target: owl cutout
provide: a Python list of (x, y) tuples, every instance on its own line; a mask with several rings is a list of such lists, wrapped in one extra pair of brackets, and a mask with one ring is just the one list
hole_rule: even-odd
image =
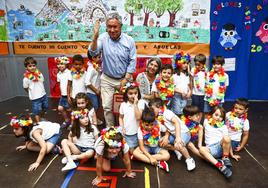
[(264, 21), (259, 28), (259, 29), (256, 34), (262, 42), (263, 43), (267, 43), (268, 41), (268, 16)]
[(235, 45), (237, 44), (238, 40), (241, 40), (241, 38), (238, 34), (236, 30), (235, 25), (231, 23), (228, 23), (223, 26), (219, 39), (218, 40), (218, 41), (225, 50), (232, 50)]

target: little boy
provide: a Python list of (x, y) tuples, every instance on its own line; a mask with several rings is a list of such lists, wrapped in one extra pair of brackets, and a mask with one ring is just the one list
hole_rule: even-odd
[[(238, 152), (242, 150), (245, 146), (247, 143), (249, 136), (249, 128), (250, 130), (249, 122), (247, 118), (247, 115), (249, 103), (247, 99), (242, 98), (238, 98), (235, 102), (232, 111), (227, 113), (226, 116), (226, 124), (228, 128), (228, 132), (231, 139), (231, 143), (232, 147), (231, 154), (233, 150)], [(236, 159), (237, 160), (241, 157), (238, 155), (234, 155), (235, 160)]]
[(67, 66), (70, 62), (68, 58), (69, 57), (63, 56), (59, 57), (56, 57), (55, 60), (56, 61), (58, 70), (59, 70), (57, 74), (57, 82), (61, 83), (60, 84), (61, 97), (59, 101), (58, 109), (61, 113), (64, 119), (64, 121), (62, 125), (62, 127), (67, 127), (69, 124), (70, 126), (70, 119), (67, 111), (70, 111), (70, 107), (68, 103), (67, 96), (67, 88), (69, 75), (71, 74), (69, 68), (68, 70)]
[(29, 98), (32, 102), (32, 108), (33, 114), (35, 117), (36, 122), (40, 122), (40, 116), (43, 116), (46, 111), (47, 111), (48, 107), (48, 100), (44, 86), (44, 78), (42, 73), (36, 68), (37, 62), (33, 57), (27, 57), (24, 62), (24, 65), (26, 69), (26, 71), (24, 74), (23, 83), (23, 87), (28, 94), (29, 94)]
[(171, 110), (165, 109), (163, 101), (159, 98), (156, 98), (151, 101), (150, 100), (149, 106), (152, 107), (156, 115), (158, 115), (158, 119), (161, 123), (161, 124), (165, 126), (167, 130), (164, 137), (159, 141), (160, 148), (161, 147), (163, 147), (174, 151), (175, 152), (179, 160), (180, 160), (181, 156), (178, 156), (182, 154), (185, 158), (187, 160), (185, 160), (187, 167), (187, 171), (191, 171), (195, 169), (195, 163), (194, 159), (190, 156), (186, 146), (189, 142), (191, 137), (190, 133), (188, 129), (180, 120)]

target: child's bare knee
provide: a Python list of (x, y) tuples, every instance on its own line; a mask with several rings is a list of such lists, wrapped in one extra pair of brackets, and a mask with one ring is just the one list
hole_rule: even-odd
[(67, 139), (64, 139), (61, 141), (61, 145), (67, 145), (68, 144), (68, 140)]
[(230, 137), (228, 136), (224, 136), (222, 140), (223, 140), (224, 143), (230, 143), (231, 141)]

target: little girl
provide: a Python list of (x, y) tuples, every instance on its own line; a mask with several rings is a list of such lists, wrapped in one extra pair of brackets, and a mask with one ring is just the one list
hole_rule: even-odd
[(10, 123), (13, 128), (13, 131), (16, 137), (24, 136), (26, 141), (24, 145), (20, 146), (19, 146), (15, 149), (20, 151), (24, 149), (31, 151), (39, 152), (39, 154), (35, 162), (30, 165), (28, 169), (28, 171), (32, 171), (37, 169), (42, 161), (45, 155), (52, 151), (54, 153), (60, 154), (61, 153), (61, 149), (56, 145), (60, 137), (60, 126), (58, 123), (54, 123), (47, 121), (41, 121), (35, 126), (33, 126), (33, 122), (31, 118), (30, 117), (25, 115), (21, 115), (19, 118), (15, 117), (12, 118)]
[(155, 115), (153, 109), (148, 109), (150, 108), (146, 107), (142, 113), (142, 117), (139, 125), (138, 132), (138, 137), (139, 147), (138, 147), (134, 150), (133, 155), (136, 159), (140, 160), (146, 163), (149, 163), (153, 165), (157, 165), (158, 167), (163, 169), (167, 172), (169, 172), (169, 168), (167, 162), (165, 161), (169, 160), (170, 156), (167, 150), (160, 148), (158, 143), (161, 136), (160, 127), (160, 123), (155, 119)]
[(96, 127), (90, 123), (88, 116), (89, 112), (87, 108), (82, 110), (72, 111), (72, 116), (73, 124), (70, 132), (67, 139), (62, 140), (61, 144), (62, 146), (63, 151), (66, 157), (63, 158), (62, 161), (63, 164), (67, 164), (62, 168), (62, 171), (65, 171), (70, 170), (76, 168), (76, 163), (75, 165), (74, 160), (78, 160), (86, 158), (90, 158), (95, 155), (94, 154), (94, 145), (99, 133)]
[(59, 113), (60, 111), (64, 119), (64, 123), (63, 121), (62, 127), (66, 127), (70, 125), (70, 119), (67, 111), (70, 110), (70, 107), (68, 103), (67, 96), (67, 89), (69, 74), (70, 76), (70, 71), (67, 67), (70, 61), (69, 61), (68, 57), (64, 56), (60, 56), (62, 57), (56, 57), (55, 60), (56, 64), (57, 62), (57, 67), (59, 71), (58, 70), (57, 77), (57, 82), (61, 83), (60, 84), (61, 97), (59, 101), (58, 107)]
[(173, 60), (173, 65), (175, 73), (173, 76), (175, 84), (175, 93), (173, 98), (171, 102), (171, 111), (172, 111), (177, 115), (182, 115), (183, 111), (182, 113), (183, 108), (187, 105), (187, 98), (188, 100), (191, 96), (192, 92), (190, 81), (189, 70), (189, 63), (191, 62), (191, 58), (189, 54), (187, 53), (182, 52), (175, 54)]
[(132, 154), (134, 150), (138, 145), (137, 134), (138, 129), (139, 121), (141, 117), (142, 110), (143, 110), (145, 105), (145, 101), (141, 99), (141, 96), (139, 90), (138, 83), (135, 82), (133, 83), (128, 82), (123, 88), (122, 92), (124, 93), (123, 98), (124, 102), (121, 103), (119, 111), (119, 124), (122, 128), (122, 132), (126, 141), (130, 148), (130, 153)]
[(222, 107), (218, 106), (216, 106), (211, 112), (209, 116), (204, 120), (205, 140), (206, 147), (202, 146), (199, 150), (201, 155), (208, 161), (217, 167), (226, 178), (230, 178), (232, 174), (232, 169), (231, 171), (232, 166), (231, 162), (229, 158), (229, 155), (231, 147), (231, 140), (229, 136), (228, 135), (228, 131), (227, 127), (224, 122), (225, 118), (225, 111)]
[(96, 126), (97, 124), (97, 117), (94, 109), (88, 97), (85, 93), (78, 93), (75, 98), (74, 103), (74, 109), (82, 110), (87, 109), (89, 110), (88, 115), (89, 119), (91, 124)]
[(102, 175), (103, 171), (110, 171), (111, 169), (111, 160), (116, 160), (114, 159), (118, 156), (122, 157), (122, 159), (126, 168), (126, 171), (123, 177), (129, 177), (133, 178), (136, 176), (135, 172), (132, 172), (131, 167), (131, 163), (128, 152), (129, 150), (129, 146), (125, 142), (123, 137), (119, 130), (113, 127), (109, 127), (111, 128), (106, 128), (101, 131), (101, 135), (96, 142), (95, 147), (96, 155), (97, 153), (96, 170), (97, 176), (92, 182), (93, 185), (97, 185), (103, 180), (103, 176)]

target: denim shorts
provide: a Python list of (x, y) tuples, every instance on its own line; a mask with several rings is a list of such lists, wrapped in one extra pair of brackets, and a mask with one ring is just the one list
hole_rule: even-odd
[(148, 152), (150, 154), (155, 155), (153, 154), (158, 154), (161, 150), (162, 149), (158, 146), (154, 147), (149, 147), (151, 146), (144, 145), (144, 147)]
[[(190, 132), (185, 132), (187, 133), (181, 133), (181, 138), (184, 144), (184, 145), (188, 144), (191, 138)], [(169, 144), (175, 145), (174, 144), (176, 138), (175, 135), (171, 134), (170, 133), (169, 140)]]
[(53, 136), (46, 140), (46, 142), (49, 142), (53, 144), (54, 145), (56, 145), (58, 142), (61, 135), (59, 132), (58, 134), (54, 134)]
[(211, 155), (216, 158), (221, 158), (223, 154), (223, 150), (221, 144), (221, 142), (218, 142), (211, 145), (208, 145), (207, 147), (210, 151)]
[(172, 98), (171, 105), (171, 111), (173, 111), (176, 115), (180, 115), (183, 114), (183, 109), (187, 104), (187, 99), (183, 99), (181, 95), (182, 94), (175, 93), (174, 97)]
[[(210, 106), (208, 101), (204, 101), (204, 112), (207, 113), (211, 112), (213, 108), (214, 107)], [(222, 107), (223, 105), (223, 103), (219, 103), (221, 104), (217, 105)]]
[(59, 101), (59, 106), (61, 106), (65, 108), (65, 109), (69, 109), (70, 107), (68, 101), (67, 96), (61, 96), (60, 100)]
[(86, 151), (91, 150), (95, 151), (96, 150), (92, 147), (84, 147), (76, 145), (75, 145), (79, 150), (79, 151), (83, 153), (84, 152), (88, 152)]
[(239, 145), (240, 147), (240, 142), (238, 141), (231, 140), (231, 145), (233, 150), (235, 150)]
[(96, 111), (99, 107), (99, 100), (97, 95), (91, 93), (87, 93), (87, 95), (91, 102), (93, 107), (94, 107), (94, 108)]
[(39, 115), (41, 111), (45, 111), (45, 113), (48, 109), (48, 99), (46, 95), (43, 96), (43, 97), (33, 100), (32, 101), (32, 107), (33, 115)]
[(192, 105), (197, 106), (202, 113), (204, 110), (204, 95), (192, 95)]
[(133, 134), (135, 135), (125, 135), (124, 137), (126, 141), (126, 142), (129, 146), (129, 148), (134, 148), (138, 146), (138, 141), (137, 134)]

